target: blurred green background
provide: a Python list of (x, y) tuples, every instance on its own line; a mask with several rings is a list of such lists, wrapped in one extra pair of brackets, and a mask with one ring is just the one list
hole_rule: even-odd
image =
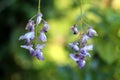
[(85, 17), (86, 22), (91, 25), (92, 25), (95, 30), (97, 31), (99, 36), (92, 39), (92, 43), (94, 44), (94, 49), (91, 53), (92, 57), (90, 58), (87, 57), (87, 62), (84, 68), (83, 69), (79, 69), (76, 63), (71, 59), (70, 60), (69, 54), (70, 52), (67, 45), (68, 43), (74, 41), (75, 36), (73, 36), (70, 32), (69, 28), (77, 21), (81, 14), (80, 13), (81, 4), (80, 6), (80, 0), (41, 0), (41, 11), (43, 14), (43, 18), (49, 23), (50, 27), (50, 29), (47, 34), (48, 38), (48, 43), (47, 41), (46, 46), (43, 51), (45, 60), (44, 61), (40, 61), (36, 59), (37, 58), (31, 56), (27, 50), (20, 48), (20, 45), (24, 43), (20, 41), (18, 41), (19, 36), (25, 33), (26, 32), (24, 28), (25, 28), (27, 22), (31, 17), (37, 13), (37, 5), (38, 0), (0, 0), (0, 80), (120, 80), (120, 0), (83, 0), (83, 13)]

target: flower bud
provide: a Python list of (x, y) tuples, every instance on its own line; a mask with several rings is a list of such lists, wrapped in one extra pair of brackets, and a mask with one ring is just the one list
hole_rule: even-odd
[(47, 32), (49, 28), (49, 26), (46, 21), (44, 21), (42, 30), (43, 32)]
[(73, 33), (74, 34), (78, 34), (78, 31), (77, 24), (74, 24), (71, 29)]
[(93, 27), (89, 27), (88, 30), (88, 32), (87, 33), (90, 38), (94, 36), (98, 36), (97, 32), (93, 29), (91, 28)]
[(36, 24), (39, 24), (41, 22), (42, 18), (42, 13), (38, 13), (37, 20), (36, 19)]

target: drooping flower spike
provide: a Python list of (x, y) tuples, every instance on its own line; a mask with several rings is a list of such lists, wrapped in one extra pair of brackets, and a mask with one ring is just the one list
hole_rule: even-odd
[[(87, 56), (90, 57), (92, 56), (90, 55), (89, 51), (93, 50), (93, 45), (92, 44), (88, 45), (87, 43), (89, 39), (90, 39), (94, 36), (97, 36), (98, 35), (96, 31), (91, 27), (88, 27), (87, 33), (83, 32), (80, 36), (81, 36), (78, 40), (73, 42), (74, 43), (71, 43), (67, 44), (71, 47), (74, 52), (75, 50), (75, 53), (70, 53), (69, 55), (72, 60), (75, 61), (80, 69), (84, 67), (86, 63), (85, 57)], [(76, 29), (76, 25), (73, 25), (71, 29), (72, 29), (73, 34), (75, 34), (79, 32), (77, 28)]]
[[(48, 23), (42, 18), (43, 15), (42, 14), (39, 10), (40, 8), (40, 4), (39, 2), (38, 13), (29, 20), (25, 28), (25, 30), (29, 31), (23, 35), (19, 37), (19, 40), (25, 40), (25, 45), (21, 45), (20, 47), (28, 50), (30, 54), (40, 60), (44, 60), (42, 49), (46, 46), (44, 45), (46, 44), (42, 43), (47, 41), (47, 37), (45, 33), (48, 31), (49, 27)], [(43, 25), (42, 28), (40, 28), (41, 26), (39, 25), (42, 24)], [(38, 1), (40, 2), (40, 0)], [(41, 32), (38, 32), (39, 31)]]

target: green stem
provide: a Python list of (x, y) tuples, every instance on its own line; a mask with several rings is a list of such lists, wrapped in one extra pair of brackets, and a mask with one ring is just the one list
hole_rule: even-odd
[[(81, 13), (81, 22), (82, 20), (81, 24), (81, 31), (83, 31), (82, 25), (83, 19), (82, 19), (83, 15), (82, 12), (83, 14), (82, 9), (82, 0), (80, 1), (81, 5), (81, 9), (80, 7), (81, 11), (80, 9)], [(82, 32), (81, 33), (82, 35)]]
[(38, 0), (38, 14), (40, 11), (40, 0)]
[[(34, 47), (37, 45), (38, 41), (38, 30), (39, 26), (38, 28), (39, 24), (36, 24), (35, 27), (35, 43)], [(40, 12), (40, 0), (38, 0), (38, 13), (37, 16)]]
[(83, 14), (82, 9), (82, 0), (80, 0), (80, 7), (81, 5), (80, 9), (80, 13), (81, 15), (80, 20), (81, 28), (80, 26), (81, 29), (76, 40), (74, 41), (79, 41), (80, 38), (82, 34), (83, 28), (83, 24), (82, 26), (83, 22), (82, 16), (83, 18), (82, 12)]

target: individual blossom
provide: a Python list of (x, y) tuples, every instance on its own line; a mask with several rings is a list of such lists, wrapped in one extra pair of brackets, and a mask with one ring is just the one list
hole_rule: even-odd
[(70, 53), (69, 55), (72, 60), (76, 62), (79, 60), (79, 56), (81, 55), (77, 54), (74, 54)]
[(49, 28), (49, 26), (47, 22), (45, 20), (43, 23), (43, 27), (41, 31), (43, 32), (47, 32)]
[(38, 40), (42, 42), (46, 42), (47, 40), (47, 38), (44, 32), (40, 32), (40, 34), (38, 38)]
[(36, 49), (38, 49), (42, 50), (45, 46), (45, 44), (37, 44), (36, 47)]
[(85, 61), (85, 57), (80, 55), (81, 54), (71, 54), (69, 55), (71, 59), (75, 61), (78, 65), (79, 68), (83, 68), (86, 62)]
[(84, 47), (82, 48), (88, 51), (94, 50), (93, 49), (93, 45), (91, 44), (92, 45), (87, 45)]
[(33, 20), (29, 20), (29, 22), (27, 24), (25, 29), (29, 31), (34, 31), (34, 28), (35, 24)]
[(34, 51), (34, 56), (38, 59), (40, 60), (44, 60), (43, 54), (41, 50), (37, 49)]
[(77, 62), (78, 66), (80, 69), (84, 67), (86, 63), (86, 61), (81, 59), (78, 61)]
[(88, 51), (94, 50), (93, 49), (93, 45), (88, 45), (84, 46), (84, 47), (80, 49), (80, 52), (82, 56), (87, 56), (91, 57), (90, 53)]
[(43, 54), (42, 51), (43, 47), (44, 49), (45, 44), (39, 45), (41, 44), (37, 44), (36, 46), (36, 50), (34, 52), (34, 56), (38, 58), (40, 60), (44, 60)]
[(74, 24), (71, 29), (73, 33), (74, 34), (78, 34), (79, 30), (78, 32), (77, 24)]
[(80, 44), (78, 42), (75, 42), (67, 44), (76, 52), (80, 51), (79, 50), (78, 44)]
[(30, 54), (33, 54), (34, 52), (33, 45), (22, 45), (19, 47), (29, 50)]
[(83, 32), (81, 39), (84, 43), (85, 42), (89, 40), (89, 36), (88, 36), (84, 33)]
[(33, 49), (33, 45), (22, 45), (19, 47), (24, 48), (28, 50), (29, 50), (30, 54), (34, 56), (40, 60), (44, 60), (42, 50), (45, 45), (44, 43), (43, 45), (37, 44), (36, 46), (36, 50)]
[(36, 24), (40, 24), (40, 23), (42, 19), (42, 13), (40, 13), (42, 12), (38, 13), (37, 17)]
[(31, 40), (34, 39), (34, 31), (30, 32), (29, 32), (19, 37), (19, 40), (24, 40), (25, 39), (27, 44), (30, 43)]
[(87, 33), (90, 38), (94, 36), (98, 36), (97, 32), (91, 27), (88, 27), (88, 29)]
[(83, 33), (80, 40), (81, 45), (84, 47), (89, 39), (90, 39), (89, 36), (88, 36), (84, 33)]

